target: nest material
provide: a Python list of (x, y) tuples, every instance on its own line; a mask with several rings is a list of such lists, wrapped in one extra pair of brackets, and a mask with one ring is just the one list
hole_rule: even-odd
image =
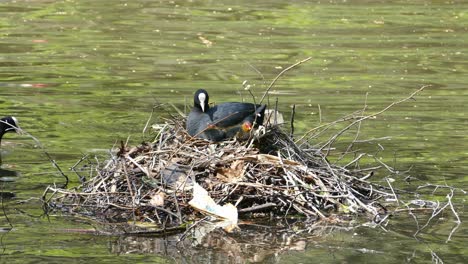
[(317, 150), (296, 145), (290, 137), (278, 127), (269, 127), (263, 135), (243, 142), (235, 140), (213, 144), (204, 140), (191, 138), (185, 131), (183, 120), (169, 120), (166, 124), (155, 127), (156, 135), (153, 143), (144, 143), (131, 149), (122, 146), (117, 154), (96, 169), (97, 174), (74, 190), (48, 188), (54, 192), (48, 203), (49, 208), (59, 208), (68, 212), (102, 219), (113, 222), (133, 220), (156, 223), (168, 227), (179, 226), (194, 220), (200, 216), (188, 203), (192, 197), (192, 184), (194, 180), (208, 191), (209, 195), (219, 204), (231, 203), (236, 206), (241, 217), (271, 214), (278, 216), (302, 216), (312, 219), (318, 218), (325, 219), (331, 216), (365, 213), (378, 222), (386, 212), (378, 202), (380, 198), (393, 196), (364, 180), (362, 173), (354, 173), (346, 168), (330, 164), (324, 156)]

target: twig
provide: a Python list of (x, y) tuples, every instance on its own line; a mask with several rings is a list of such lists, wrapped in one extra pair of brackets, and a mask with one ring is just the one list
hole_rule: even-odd
[(389, 179), (387, 178), (389, 177), (385, 177), (385, 179), (387, 183), (393, 194), (394, 198), (398, 205), (399, 205), (399, 200), (391, 184)]
[(454, 192), (453, 187), (451, 190), (450, 188), (450, 193), (446, 196), (448, 200), (448, 203), (452, 212), (455, 216), (457, 220), (455, 222), (456, 224), (452, 229), (446, 241), (447, 244), (450, 241), (452, 236), (459, 227), (461, 225), (461, 221), (459, 216), (458, 215), (458, 214), (454, 208), (452, 201), (452, 198), (454, 194)]
[[(350, 114), (352, 115), (347, 115), (339, 119), (329, 123), (320, 125), (307, 131), (302, 137), (296, 140), (296, 142), (300, 142), (313, 132), (322, 129), (327, 129), (332, 126), (336, 125), (336, 124), (351, 120), (355, 120), (335, 135), (326, 143), (319, 149), (324, 149), (328, 145), (333, 142), (338, 137), (346, 131), (351, 127), (360, 122), (367, 119), (372, 118), (379, 115), (383, 113), (392, 107), (413, 98), (417, 94), (422, 91), (426, 88), (432, 85), (424, 85), (407, 97), (398, 101), (393, 102), (386, 107), (379, 111), (369, 115), (365, 116), (358, 116), (360, 117), (353, 116), (357, 113)], [(357, 111), (358, 114), (361, 110)]]
[(86, 179), (86, 178), (81, 176), (76, 170), (76, 168), (83, 160), (88, 159), (86, 158), (90, 155), (88, 154), (84, 154), (70, 169), (71, 170), (77, 175), (81, 183), (83, 183)]
[(442, 259), (432, 250), (431, 249), (431, 253), (432, 261), (431, 262), (435, 264), (442, 264), (444, 263)]
[(264, 93), (260, 100), (259, 104), (262, 104), (263, 101), (266, 96), (269, 92), (270, 90), (276, 82), (283, 74), (297, 66), (310, 60), (313, 57), (309, 57), (296, 63), (286, 68), (279, 73), (273, 80), (270, 84), (267, 89)]
[(278, 116), (278, 98), (277, 96), (275, 102), (274, 117), (274, 125), (278, 125), (278, 118), (277, 120)]
[(155, 107), (152, 107), (152, 110), (143, 129), (142, 132), (144, 138), (144, 134), (145, 134), (151, 120), (154, 113)]
[(259, 70), (249, 62), (247, 61), (245, 61), (249, 67), (253, 69), (254, 71), (260, 75), (263, 81), (265, 81), (265, 78), (261, 71)]
[(290, 124), (291, 128), (290, 134), (290, 138), (293, 138), (294, 136), (294, 123), (295, 113), (295, 109), (296, 105), (294, 103), (292, 109)]
[(318, 106), (319, 118), (319, 126), (322, 122), (322, 113), (320, 104), (316, 105)]
[[(372, 114), (361, 117), (356, 120), (352, 122), (333, 136), (320, 148), (319, 147), (320, 150), (326, 147), (327, 145), (329, 150), (332, 143), (333, 144), (338, 137), (340, 136), (351, 127), (365, 120), (379, 115), (383, 113), (394, 106), (402, 103), (413, 98), (414, 96), (426, 88), (432, 86), (430, 85), (423, 85), (423, 86), (409, 95), (409, 96), (394, 102), (393, 102), (381, 110)], [(326, 157), (328, 155), (329, 151), (328, 149), (327, 151)]]
[(245, 208), (238, 210), (239, 213), (247, 213), (257, 211), (259, 211), (278, 206), (274, 203), (266, 203), (264, 204), (258, 205)]
[(33, 136), (27, 132), (23, 130), (22, 129), (22, 133), (28, 136), (33, 139), (34, 142), (36, 143), (52, 164), (59, 172), (65, 179), (65, 183), (63, 184), (63, 188), (65, 188), (68, 186), (69, 180), (68, 176), (65, 174), (57, 163), (50, 155), (45, 149), (38, 139)]
[[(349, 144), (347, 148), (343, 153), (338, 159), (339, 160), (341, 160), (353, 147), (358, 139), (361, 127), (362, 122), (358, 122), (355, 136), (351, 143)], [(366, 112), (367, 106), (368, 93), (367, 91), (365, 98), (364, 106), (363, 107), (360, 112), (361, 115), (364, 115), (365, 110)]]

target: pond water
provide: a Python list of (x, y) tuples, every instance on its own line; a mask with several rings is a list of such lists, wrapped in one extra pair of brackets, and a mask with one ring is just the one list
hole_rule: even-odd
[[(416, 97), (363, 124), (359, 139), (393, 137), (379, 142), (384, 149), (377, 155), (400, 170), (411, 169), (410, 176), (420, 179), (410, 184), (400, 183), (403, 188), (411, 188), (427, 183), (446, 184), (466, 189), (468, 164), (467, 110), (468, 96), (468, 4), (464, 1), (357, 1), (160, 1), (46, 0), (26, 1), (0, 1), (0, 114), (17, 116), (23, 129), (39, 139), (45, 149), (70, 177), (72, 186), (79, 182), (68, 170), (85, 152), (104, 156), (115, 143), (128, 138), (129, 144), (137, 144), (143, 140), (142, 131), (154, 105), (160, 105), (151, 121), (158, 123), (175, 111), (171, 103), (183, 110), (190, 103), (194, 89), (204, 87), (214, 102), (252, 98), (241, 86), (246, 79), (254, 94), (260, 97), (270, 81), (285, 67), (308, 57), (313, 59), (283, 75), (272, 89), (271, 101), (278, 99), (278, 108), (289, 118), (292, 104), (296, 105), (295, 125), (297, 136), (322, 123), (330, 122), (362, 108), (366, 102), (368, 113), (376, 112), (425, 85), (430, 85)], [(410, 215), (404, 214), (392, 220), (386, 230), (366, 226), (329, 230), (296, 239), (256, 228), (247, 228), (237, 235), (214, 234), (213, 242), (194, 247), (180, 247), (172, 241), (153, 237), (101, 236), (75, 231), (92, 228), (86, 222), (61, 216), (44, 217), (40, 200), (45, 186), (64, 182), (40, 148), (30, 137), (7, 134), (2, 143), (2, 203), (0, 243), (0, 261), (7, 263), (61, 263), (65, 261), (97, 263), (157, 262), (216, 263), (234, 262), (303, 263), (425, 263), (429, 262), (464, 263), (468, 235), (465, 194), (458, 188), (452, 201), (463, 223), (446, 243), (457, 218), (448, 210), (439, 216), (415, 239), (416, 224)], [(369, 152), (379, 152), (379, 145), (362, 145)], [(446, 190), (437, 192), (439, 201), (445, 201)]]

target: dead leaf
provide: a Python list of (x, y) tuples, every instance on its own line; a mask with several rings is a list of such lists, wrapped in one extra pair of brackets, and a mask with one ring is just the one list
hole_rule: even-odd
[(243, 160), (235, 160), (231, 165), (229, 168), (222, 168), (217, 171), (217, 173), (216, 177), (222, 181), (227, 183), (231, 183), (240, 181), (243, 177), (245, 173), (245, 161)]

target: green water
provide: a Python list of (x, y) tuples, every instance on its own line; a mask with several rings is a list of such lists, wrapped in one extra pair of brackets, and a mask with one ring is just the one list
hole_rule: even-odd
[[(428, 182), (466, 188), (468, 163), (467, 120), (468, 82), (468, 3), (462, 1), (135, 1), (0, 1), (0, 114), (17, 116), (23, 128), (38, 139), (72, 179), (72, 186), (79, 182), (68, 170), (84, 153), (104, 155), (115, 143), (128, 138), (131, 145), (143, 141), (142, 131), (154, 105), (160, 105), (151, 121), (157, 123), (174, 111), (169, 102), (183, 110), (196, 88), (206, 88), (214, 103), (251, 97), (242, 87), (242, 82), (248, 81), (255, 95), (260, 96), (269, 82), (284, 68), (307, 57), (313, 57), (310, 61), (286, 73), (272, 89), (271, 102), (279, 97), (279, 109), (289, 118), (292, 104), (296, 104), (296, 132), (300, 134), (322, 123), (330, 122), (362, 108), (367, 101), (367, 113), (377, 112), (392, 102), (403, 98), (423, 85), (432, 85), (415, 98), (361, 125), (360, 139), (392, 136), (391, 140), (378, 141), (385, 150), (377, 155), (402, 171), (412, 167), (411, 175), (419, 179), (414, 186)], [(2, 142), (3, 176), (10, 180), (1, 182), (2, 190), (16, 196), (3, 199), (3, 211), (0, 221), (3, 230), (13, 226), (12, 231), (0, 233), (0, 263), (61, 263), (65, 261), (94, 263), (191, 262), (207, 263), (243, 262), (322, 263), (426, 263), (434, 260), (432, 252), (446, 263), (463, 263), (467, 238), (466, 196), (458, 190), (453, 200), (463, 222), (449, 243), (445, 243), (456, 218), (448, 212), (438, 217), (416, 240), (412, 236), (416, 227), (410, 216), (402, 215), (392, 220), (386, 231), (379, 228), (338, 229), (326, 235), (317, 235), (298, 243), (306, 247), (294, 251), (283, 237), (272, 235), (257, 236), (254, 243), (248, 239), (257, 229), (226, 238), (216, 246), (181, 247), (169, 239), (102, 236), (66, 231), (91, 227), (80, 220), (60, 217), (43, 218), (39, 200), (46, 186), (64, 181), (30, 137), (7, 134)], [(379, 146), (362, 144), (361, 148), (373, 153), (378, 152)], [(444, 200), (445, 192), (439, 192), (440, 199)]]

